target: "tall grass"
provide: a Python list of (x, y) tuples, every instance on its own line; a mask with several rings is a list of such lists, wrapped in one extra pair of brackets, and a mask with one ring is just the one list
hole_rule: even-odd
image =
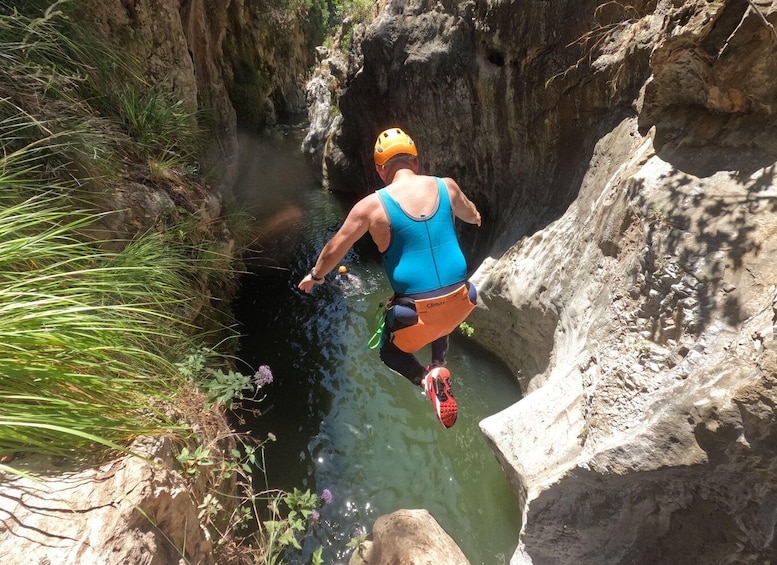
[(63, 30), (72, 28), (70, 21), (58, 7), (71, 5), (71, 2), (58, 2), (37, 17), (24, 15), (18, 12), (15, 4), (0, 0), (0, 115), (2, 148), (5, 155), (24, 150), (28, 158), (39, 159), (41, 149), (46, 151), (45, 172), (52, 178), (72, 178), (72, 166), (77, 154), (82, 152), (94, 158), (97, 147), (103, 152), (114, 149), (102, 141), (107, 135), (116, 139), (115, 131), (108, 132), (108, 121), (90, 108), (94, 83), (90, 78), (99, 76), (92, 62), (101, 58), (102, 52), (99, 48), (81, 44)]
[(17, 2), (0, 0), (0, 120), (18, 120), (20, 129), (16, 138), (4, 137), (2, 146), (16, 150), (33, 140), (49, 143), (48, 172), (58, 172), (60, 179), (71, 176), (116, 174), (116, 168), (131, 162), (148, 162), (149, 166), (176, 169), (181, 175), (197, 172), (198, 151), (205, 138), (198, 113), (187, 110), (171, 93), (143, 78), (140, 64), (127, 50), (119, 51), (91, 30), (84, 5), (76, 0), (39, 0), (22, 3), (23, 13)]
[(191, 332), (181, 311), (191, 299), (187, 273), (191, 268), (187, 254), (175, 252), (163, 235), (151, 234), (131, 242), (120, 252), (105, 252), (81, 235), (91, 221), (66, 208), (60, 196), (45, 194), (0, 209), (0, 453), (38, 451), (64, 454), (99, 438), (118, 443), (144, 433), (161, 433), (177, 428), (171, 404), (187, 383), (174, 364), (190, 346)]
[[(125, 449), (137, 435), (174, 433), (187, 446), (176, 456), (185, 474), (206, 480), (208, 493), (199, 506), (199, 520), (217, 535), (216, 551), (251, 558), (251, 562), (277, 563), (304, 531), (319, 499), (308, 492), (254, 494), (252, 480), (254, 468), (266, 469), (262, 442), (240, 437), (203, 409), (210, 398), (226, 405), (249, 389), (256, 394), (271, 375), (268, 368), (251, 377), (215, 367), (230, 357), (216, 344), (226, 333), (223, 313), (209, 305), (234, 279), (232, 258), (223, 236), (214, 236), (187, 207), (186, 191), (196, 183), (198, 122), (165, 90), (148, 87), (127, 62), (89, 34), (87, 19), (79, 14), (79, 0), (0, 0), (0, 462), (8, 455), (29, 452), (81, 457), (97, 448)], [(96, 234), (122, 232), (104, 228), (111, 221), (111, 191), (129, 190), (140, 183), (176, 190), (176, 210), (156, 230), (120, 242), (99, 240)], [(259, 522), (256, 548), (238, 545), (244, 525)], [(273, 519), (258, 522), (265, 503)], [(218, 340), (203, 328), (217, 328)], [(321, 563), (319, 547), (312, 562)], [(244, 450), (236, 450), (233, 441), (240, 441)], [(0, 470), (18, 472), (6, 464)]]
[(175, 101), (157, 89), (151, 88), (141, 93), (136, 89), (124, 89), (117, 93), (118, 111), (131, 137), (147, 157), (157, 163), (165, 163), (189, 170), (196, 161), (196, 148), (202, 135), (194, 126), (196, 117), (183, 109), (181, 101)]
[(90, 36), (78, 24), (78, 1), (14, 3), (0, 0), (0, 456), (21, 451), (75, 455), (94, 442), (120, 447), (137, 435), (181, 431), (180, 393), (192, 387), (175, 364), (203, 345), (202, 329), (191, 324), (213, 273), (221, 280), (230, 277), (231, 261), (213, 252), (214, 243), (183, 232), (182, 223), (121, 242), (94, 241), (94, 224), (112, 213), (96, 211), (95, 189), (100, 196), (126, 182), (129, 163), (138, 158), (195, 161), (196, 125), (169, 96), (155, 93), (139, 95), (145, 85), (121, 57)]

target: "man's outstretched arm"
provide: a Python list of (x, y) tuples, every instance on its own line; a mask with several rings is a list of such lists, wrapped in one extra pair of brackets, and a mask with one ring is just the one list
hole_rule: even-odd
[(317, 279), (323, 279), (341, 260), (355, 242), (368, 232), (370, 225), (370, 203), (363, 199), (356, 204), (349, 213), (341, 227), (322, 249), (311, 272), (302, 279), (298, 285), (299, 289), (309, 293), (315, 284), (319, 284), (323, 280), (314, 280), (313, 275)]
[(445, 177), (444, 181), (448, 190), (454, 215), (464, 221), (471, 224), (475, 224), (479, 227), (481, 224), (481, 216), (474, 203), (470, 201), (453, 179)]

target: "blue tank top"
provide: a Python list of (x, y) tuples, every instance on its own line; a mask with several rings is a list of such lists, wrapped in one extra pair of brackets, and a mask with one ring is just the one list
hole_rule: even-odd
[(457, 239), (452, 208), (446, 186), (440, 178), (436, 178), (438, 189), (438, 205), (432, 214), (424, 217), (415, 217), (408, 215), (384, 188), (377, 191), (388, 217), (390, 223), (391, 237), (389, 245), (383, 254), (384, 266), (390, 283), (395, 293), (404, 295), (428, 292), (464, 282), (466, 278), (466, 261)]

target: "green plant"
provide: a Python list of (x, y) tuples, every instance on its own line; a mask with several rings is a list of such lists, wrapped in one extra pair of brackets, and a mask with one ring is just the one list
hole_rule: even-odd
[(658, 276), (663, 275), (666, 271), (669, 266), (670, 266), (671, 262), (669, 257), (663, 256), (665, 257), (660, 257), (655, 259), (654, 265), (655, 269), (654, 274)]
[(209, 449), (204, 448), (202, 445), (198, 445), (194, 451), (192, 452), (185, 446), (176, 457), (177, 461), (182, 464), (186, 473), (191, 475), (196, 474), (200, 471), (202, 467), (207, 467), (213, 465), (212, 457)]
[(227, 409), (231, 408), (234, 401), (239, 401), (244, 399), (243, 391), (247, 389), (252, 388), (251, 383), (251, 377), (233, 370), (228, 370), (226, 373), (219, 369), (211, 371), (211, 378), (200, 381), (200, 386), (206, 390), (208, 394), (208, 400), (210, 403), (223, 404)]
[[(271, 564), (282, 563), (281, 558), (285, 552), (293, 548), (299, 550), (303, 549), (298, 539), (308, 528), (309, 521), (319, 503), (319, 497), (309, 490), (303, 492), (295, 488), (291, 493), (285, 492), (278, 492), (269, 500), (268, 507), (273, 519), (263, 521), (261, 534), (265, 539), (266, 551), (264, 557), (266, 563)], [(317, 563), (321, 562), (321, 548), (316, 549)], [(284, 514), (281, 508), (282, 502), (289, 510)]]
[(26, 450), (69, 454), (94, 441), (118, 447), (140, 434), (184, 431), (176, 405), (188, 382), (172, 362), (207, 337), (185, 317), (198, 300), (192, 284), (214, 275), (229, 277), (229, 262), (216, 260), (199, 241), (170, 238), (167, 233), (147, 233), (125, 241), (98, 241), (96, 223), (108, 219), (109, 214), (95, 213), (94, 197), (85, 192), (92, 184), (104, 189), (112, 180), (102, 175), (122, 170), (127, 138), (117, 135), (114, 118), (98, 114), (115, 91), (95, 95), (100, 67), (115, 67), (118, 57), (106, 55), (107, 50), (92, 48), (64, 10), (77, 3), (59, 1), (38, 17), (33, 10), (26, 16), (0, 3), (0, 191), (0, 311), (0, 332), (4, 345), (0, 352), (0, 419), (0, 454)]
[(115, 113), (102, 113), (117, 106), (110, 100), (118, 90), (117, 81), (140, 81), (130, 69), (126, 53), (119, 54), (100, 41), (85, 22), (82, 4), (74, 0), (61, 0), (54, 2), (14, 2), (0, 0), (0, 122), (4, 125), (0, 143), (5, 153), (10, 154), (23, 148), (29, 157), (32, 148), (46, 156), (46, 167), (36, 172), (51, 178), (83, 181), (114, 172), (121, 166), (119, 155), (127, 150), (126, 138), (116, 126)]
[(184, 109), (181, 101), (172, 99), (167, 93), (155, 88), (139, 90), (125, 88), (117, 93), (118, 114), (128, 133), (149, 159), (157, 175), (163, 175), (165, 170), (173, 168), (185, 171), (191, 171), (196, 160), (196, 153), (201, 137), (195, 114)]
[(120, 252), (106, 251), (84, 236), (94, 218), (68, 208), (63, 196), (44, 194), (15, 203), (15, 195), (4, 194), (0, 201), (0, 337), (4, 346), (0, 351), (0, 415), (4, 424), (0, 430), (0, 454), (20, 450), (65, 453), (87, 442), (84, 433), (117, 443), (140, 434), (182, 429), (163, 409), (178, 395), (183, 380), (170, 359), (178, 356), (177, 349), (188, 345), (192, 328), (178, 313), (192, 299), (187, 274), (192, 267), (187, 256), (166, 245), (163, 239), (153, 234), (128, 242)]
[(137, 63), (127, 50), (119, 52), (97, 36), (87, 22), (84, 5), (74, 0), (22, 3), (0, 0), (0, 119), (19, 117), (23, 125), (15, 136), (2, 138), (3, 147), (17, 149), (31, 142), (56, 139), (56, 143), (46, 142), (49, 162), (48, 171), (61, 178), (88, 175), (92, 177), (101, 176), (108, 170), (118, 171), (127, 153), (133, 159), (139, 152), (157, 172), (174, 167), (182, 175), (197, 170), (197, 153), (204, 138), (197, 113), (184, 110), (182, 102), (160, 87), (148, 84), (142, 77)]
[(650, 354), (652, 350), (652, 346), (650, 341), (646, 339), (640, 339), (634, 346), (639, 356), (640, 355), (646, 355)]
[(351, 49), (353, 28), (357, 24), (367, 22), (373, 16), (374, 4), (371, 0), (304, 0), (307, 5), (305, 12), (309, 14), (320, 43), (328, 47), (334, 47), (335, 37), (339, 35), (340, 47), (345, 50)]
[(357, 552), (359, 556), (362, 560), (365, 560), (365, 553), (366, 548), (364, 543), (367, 538), (367, 534), (368, 533), (364, 532), (360, 534), (351, 538), (347, 545), (348, 548), (354, 548)]
[[(273, 381), (272, 372), (268, 366), (263, 365), (252, 375), (246, 375), (231, 368), (226, 370), (209, 366), (214, 363), (229, 364), (229, 359), (217, 354), (212, 350), (203, 348), (187, 354), (181, 362), (176, 363), (177, 370), (185, 377), (196, 383), (198, 387), (206, 393), (208, 404), (213, 405), (220, 405), (230, 410), (235, 403), (249, 398), (254, 401), (261, 400), (258, 396), (262, 388)], [(251, 396), (246, 395), (248, 390), (253, 391)]]
[[(317, 507), (331, 499), (328, 490), (320, 497), (308, 490), (295, 489), (291, 492), (267, 488), (259, 493), (255, 488), (257, 470), (262, 474), (267, 485), (266, 465), (264, 449), (267, 441), (276, 441), (271, 433), (263, 441), (257, 441), (250, 435), (234, 435), (239, 445), (230, 451), (231, 459), (222, 461), (220, 466), (210, 466), (206, 468), (214, 471), (211, 483), (213, 487), (199, 505), (199, 517), (215, 534), (218, 555), (232, 555), (238, 553), (251, 562), (280, 565), (301, 551), (303, 541), (312, 534), (311, 528), (319, 519)], [(178, 459), (185, 462), (188, 468), (196, 468), (198, 458), (191, 451), (183, 452)], [(309, 557), (311, 564), (321, 565), (323, 548), (318, 545)], [(237, 487), (241, 493), (238, 505), (226, 504), (236, 498), (224, 489), (234, 491), (233, 477), (237, 478)], [(236, 548), (232, 541), (237, 530), (250, 542)], [(203, 453), (199, 459), (207, 461), (208, 457)], [(249, 526), (254, 530), (249, 534), (244, 533)], [(193, 476), (199, 471), (187, 472), (187, 476)]]
[(207, 359), (206, 350), (200, 349), (187, 354), (184, 360), (175, 364), (179, 372), (185, 377), (192, 380), (202, 374), (206, 367)]
[(651, 206), (648, 212), (648, 221), (651, 223), (656, 223), (661, 224), (667, 221), (668, 217), (667, 211), (662, 208)]
[(474, 327), (472, 327), (467, 321), (463, 322), (459, 325), (459, 331), (464, 335), (468, 337), (471, 337), (474, 333)]
[(344, 20), (349, 19), (354, 24), (367, 21), (372, 11), (374, 3), (370, 0), (328, 0), (327, 11), (329, 15), (329, 19), (327, 23), (330, 29), (334, 28), (341, 24)]
[(198, 505), (199, 514), (198, 512), (198, 517), (200, 521), (204, 522), (211, 520), (224, 510), (223, 506), (216, 496), (211, 493), (209, 493), (204, 496), (202, 503)]
[[(247, 473), (252, 473), (255, 468), (259, 468), (260, 470), (264, 471), (263, 467), (259, 465), (257, 458), (257, 452), (260, 448), (256, 446), (244, 445), (244, 453), (242, 461), (240, 465), (243, 471)], [(238, 452), (233, 450), (233, 455), (237, 458), (242, 455)], [(263, 450), (259, 452), (263, 455)], [(273, 437), (268, 438), (272, 441)]]

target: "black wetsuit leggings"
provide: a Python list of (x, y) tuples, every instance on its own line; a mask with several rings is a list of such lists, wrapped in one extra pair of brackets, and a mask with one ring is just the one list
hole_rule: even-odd
[[(390, 341), (389, 329), (384, 327), (384, 333), (380, 350), (380, 359), (391, 369), (397, 372), (412, 382), (416, 385), (420, 385), (426, 370), (420, 363), (414, 354), (405, 352), (400, 349)], [(447, 335), (437, 339), (431, 343), (432, 357), (432, 366), (444, 366), (449, 345), (449, 336)]]

